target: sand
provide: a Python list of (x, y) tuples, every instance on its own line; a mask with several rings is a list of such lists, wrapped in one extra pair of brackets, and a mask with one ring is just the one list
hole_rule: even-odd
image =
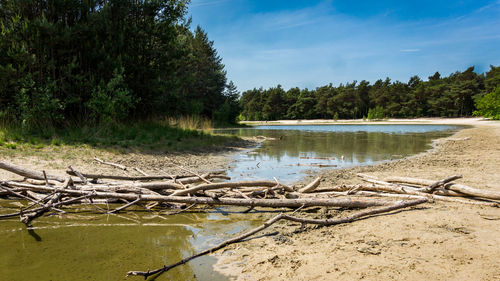
[[(393, 214), (374, 217), (348, 224), (329, 227), (309, 227), (303, 231), (299, 231), (299, 225), (284, 222), (269, 231), (280, 231), (277, 236), (260, 238), (238, 244), (218, 253), (219, 261), (215, 268), (235, 280), (435, 280), (500, 280), (500, 208), (441, 202), (434, 202)], [(337, 184), (361, 182), (355, 175), (359, 172), (382, 177), (396, 175), (432, 179), (441, 179), (460, 173), (465, 177), (457, 182), (478, 188), (500, 191), (500, 122), (484, 121), (477, 119), (423, 119), (407, 121), (389, 121), (390, 124), (399, 123), (466, 124), (474, 127), (463, 130), (448, 138), (438, 140), (431, 151), (401, 160), (365, 167), (326, 171), (321, 187)], [(331, 216), (341, 216), (347, 213), (340, 211), (328, 211)], [(326, 214), (316, 214), (320, 217)]]

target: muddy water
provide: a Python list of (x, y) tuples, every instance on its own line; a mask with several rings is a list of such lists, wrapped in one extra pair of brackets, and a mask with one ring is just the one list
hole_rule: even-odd
[(381, 161), (401, 158), (431, 149), (432, 140), (450, 135), (460, 128), (456, 126), (436, 125), (293, 125), (291, 126), (261, 126), (250, 128), (217, 131), (218, 133), (231, 134), (248, 137), (263, 136), (274, 140), (264, 142), (257, 149), (236, 155), (229, 176), (234, 178), (255, 179), (267, 179), (275, 177), (286, 183), (290, 183), (300, 180), (307, 171), (315, 172), (321, 169), (330, 168), (341, 168), (359, 165), (369, 165)]
[[(199, 212), (188, 212), (170, 216), (165, 215), (161, 218), (145, 212), (136, 214), (128, 213), (117, 215), (91, 215), (88, 210), (75, 210), (71, 213), (62, 217), (54, 216), (37, 219), (34, 223), (34, 228), (28, 231), (16, 218), (0, 221), (0, 280), (123, 280), (127, 271), (152, 269), (173, 263), (188, 256), (211, 247), (227, 239), (244, 230), (252, 228), (261, 223), (260, 214), (241, 214), (237, 208), (232, 208), (231, 211), (218, 209), (209, 213)], [(227, 280), (227, 278), (213, 271), (212, 266), (216, 261), (213, 257), (205, 256), (178, 267), (160, 276), (155, 280)], [(19, 209), (4, 201), (0, 203), (0, 213), (14, 212)], [(128, 280), (143, 280), (139, 277), (129, 277)]]
[[(202, 210), (188, 211), (177, 215), (157, 214), (141, 211), (132, 213), (124, 212), (118, 215), (95, 215), (95, 207), (89, 206), (82, 209), (75, 209), (63, 216), (56, 215), (37, 219), (32, 230), (28, 231), (16, 218), (0, 221), (0, 280), (123, 280), (127, 271), (152, 269), (174, 262), (215, 245), (241, 232), (261, 224), (263, 220), (262, 213), (242, 214), (238, 208), (220, 208), (206, 212)], [(268, 178), (276, 177), (285, 183), (300, 179), (307, 170), (322, 169), (306, 165), (313, 164), (336, 165), (340, 167), (369, 164), (379, 161), (415, 154), (429, 149), (432, 139), (450, 135), (458, 127), (442, 126), (355, 126), (344, 125), (340, 126), (282, 126), (278, 127), (264, 126), (250, 129), (224, 130), (224, 132), (244, 136), (262, 136), (276, 138), (264, 143), (257, 149), (236, 155), (230, 175), (235, 179)], [(205, 256), (178, 267), (160, 276), (154, 280), (227, 280), (227, 278), (213, 271), (212, 266), (216, 261), (213, 257)], [(0, 201), (0, 214), (15, 212), (21, 207), (10, 201)], [(127, 280), (142, 280), (138, 277), (131, 277)]]

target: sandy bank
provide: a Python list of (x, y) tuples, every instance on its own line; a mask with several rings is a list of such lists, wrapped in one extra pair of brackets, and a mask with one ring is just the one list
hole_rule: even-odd
[[(255, 239), (235, 246), (219, 254), (220, 260), (216, 268), (238, 280), (413, 280), (500, 280), (500, 209), (488, 207), (436, 202), (427, 204), (411, 212), (401, 212), (388, 216), (379, 216), (353, 223), (326, 228), (308, 228), (305, 232), (294, 233), (300, 226), (289, 223), (274, 227), (281, 232), (278, 236)], [(322, 187), (335, 184), (360, 182), (355, 173), (361, 172), (382, 177), (393, 175), (435, 179), (441, 179), (454, 174), (461, 174), (465, 177), (457, 182), (484, 189), (500, 190), (500, 122), (486, 121), (475, 118), (461, 119), (422, 119), (386, 121), (374, 123), (404, 124), (446, 124), (473, 125), (449, 137), (438, 141), (435, 150), (397, 161), (371, 166), (322, 172), (324, 179)], [(279, 124), (293, 124), (322, 123), (314, 121), (280, 121)], [(331, 216), (340, 216), (342, 212), (330, 211)], [(344, 124), (353, 122), (336, 121)]]

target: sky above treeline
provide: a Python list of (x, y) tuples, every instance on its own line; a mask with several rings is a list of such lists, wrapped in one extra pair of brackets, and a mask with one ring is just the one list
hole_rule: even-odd
[(475, 66), (478, 73), (487, 72), (490, 64), (500, 66), (500, 0), (489, 1), (475, 0), (450, 1), (430, 0), (408, 1), (385, 0), (373, 1), (346, 1), (285, 0), (281, 1), (219, 0), (191, 0), (190, 13), (193, 19), (193, 27), (200, 25), (207, 33), (225, 64), (229, 80), (233, 80), (240, 91), (262, 87), (267, 88), (281, 84), (285, 89), (296, 87), (312, 89), (319, 86), (365, 80), (372, 82), (388, 77), (405, 82), (414, 74), (425, 80), (437, 71), (446, 76), (458, 70), (462, 71), (471, 66)]

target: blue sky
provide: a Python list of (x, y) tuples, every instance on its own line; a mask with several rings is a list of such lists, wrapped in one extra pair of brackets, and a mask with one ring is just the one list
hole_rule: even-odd
[(348, 82), (366, 80), (373, 82), (380, 78), (389, 77), (393, 80), (406, 81), (413, 75), (418, 75), (425, 80), (436, 71), (444, 75), (475, 65), (477, 73), (487, 71), (490, 64), (500, 66), (500, 0), (486, 1), (479, 0), (445, 1), (436, 0), (404, 1), (381, 0), (377, 1), (301, 1), (295, 0), (279, 1), (213, 0), (192, 0), (189, 12), (193, 19), (193, 27), (200, 25), (207, 33), (225, 64), (229, 80), (233, 80), (240, 91), (262, 87), (266, 88), (280, 84), (286, 89), (292, 87), (313, 88), (331, 83), (335, 85)]

